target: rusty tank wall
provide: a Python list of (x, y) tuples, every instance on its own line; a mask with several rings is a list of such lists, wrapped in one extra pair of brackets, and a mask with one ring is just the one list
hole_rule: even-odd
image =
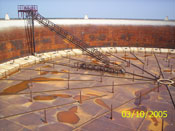
[[(170, 48), (175, 48), (175, 26), (167, 25), (122, 25), (98, 24), (68, 24), (66, 25), (59, 25), (63, 28), (79, 38), (83, 40), (87, 43), (92, 47), (107, 46), (120, 46), (141, 47), (147, 47)], [(0, 29), (0, 63), (18, 57), (25, 56), (29, 54), (29, 47), (27, 44), (24, 26), (14, 26), (12, 25), (7, 28)], [(50, 51), (63, 49), (68, 48), (75, 48), (75, 46), (55, 34), (45, 27), (41, 26), (35, 26), (35, 30), (36, 52), (46, 52)]]

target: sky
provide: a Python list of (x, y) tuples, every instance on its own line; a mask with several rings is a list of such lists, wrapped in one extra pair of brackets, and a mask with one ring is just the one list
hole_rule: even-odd
[(17, 10), (17, 5), (38, 5), (39, 11), (39, 13), (45, 17), (50, 18), (83, 18), (85, 14), (86, 16), (87, 14), (89, 18), (102, 18), (135, 19), (164, 19), (167, 15), (169, 19), (171, 19), (175, 20), (175, 0), (0, 0), (0, 18), (4, 18), (6, 13), (8, 13), (11, 19), (12, 18), (16, 18), (18, 17)]

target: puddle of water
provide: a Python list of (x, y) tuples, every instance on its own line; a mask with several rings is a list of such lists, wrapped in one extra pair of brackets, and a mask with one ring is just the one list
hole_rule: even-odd
[(103, 103), (105, 102), (100, 99), (96, 99), (95, 102), (96, 103), (99, 105), (108, 109), (110, 109), (110, 108), (107, 104)]
[(78, 123), (80, 119), (79, 118), (75, 113), (77, 112), (77, 106), (74, 107), (73, 106), (70, 110), (69, 108), (69, 111), (64, 111), (57, 113), (57, 120), (61, 122), (69, 123), (70, 124), (74, 124)]

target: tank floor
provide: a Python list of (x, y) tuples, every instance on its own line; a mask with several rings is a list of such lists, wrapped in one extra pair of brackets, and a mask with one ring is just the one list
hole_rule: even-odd
[[(108, 55), (110, 59), (118, 64), (122, 65), (128, 73), (123, 74), (116, 74), (104, 73), (96, 71), (72, 68), (68, 65), (78, 61), (71, 59), (74, 58), (74, 59), (96, 63), (94, 59), (84, 55), (78, 56), (70, 56), (70, 59), (66, 58), (58, 58), (28, 67), (23, 68), (18, 72), (0, 81), (0, 130), (13, 130), (17, 131), (38, 130), (46, 131), (51, 130), (70, 130), (93, 131), (103, 131), (110, 130), (110, 131), (147, 130), (157, 131), (162, 129), (169, 131), (175, 129), (175, 111), (169, 94), (167, 88), (168, 87), (174, 101), (175, 101), (175, 85), (164, 85), (158, 84), (154, 76), (158, 77), (160, 73), (159, 67), (156, 61), (154, 54), (150, 53), (143, 53), (135, 52), (137, 58), (128, 52), (123, 52), (119, 53), (112, 53), (113, 56)], [(175, 64), (175, 54), (170, 54), (167, 59), (167, 53), (156, 54), (162, 72), (165, 79), (175, 80), (175, 66), (170, 66)], [(137, 66), (137, 67), (116, 58), (115, 56), (119, 57)], [(164, 111), (165, 115), (161, 116), (161, 111)], [(64, 66), (59, 63), (67, 63)], [(143, 68), (145, 72), (141, 70)], [(159, 76), (163, 79), (161, 75)]]

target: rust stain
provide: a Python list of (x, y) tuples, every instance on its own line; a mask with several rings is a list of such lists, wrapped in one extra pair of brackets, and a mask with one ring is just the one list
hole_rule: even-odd
[(163, 72), (171, 72), (171, 70), (170, 69), (167, 69), (163, 70)]
[(71, 108), (68, 110), (74, 113), (77, 113), (77, 108), (78, 110), (77, 106), (75, 106)]
[(99, 96), (99, 95), (91, 93), (86, 94), (92, 96)]
[[(81, 95), (81, 99), (82, 101), (86, 100), (90, 98), (90, 96)], [(80, 101), (80, 95), (77, 95), (72, 98), (79, 101)]]
[(50, 65), (44, 65), (46, 66), (42, 66), (42, 68), (52, 68), (52, 66)]
[(153, 56), (151, 55), (147, 54), (142, 57), (144, 57)]
[(97, 64), (98, 64), (100, 63), (96, 60), (92, 60), (92, 63)]
[(17, 93), (24, 90), (28, 88), (28, 85), (31, 81), (36, 82), (44, 82), (53, 81), (64, 80), (62, 79), (49, 78), (41, 77), (36, 77), (38, 78), (34, 78), (29, 81), (28, 79), (28, 81), (24, 81), (20, 83), (9, 87), (3, 90), (0, 94), (0, 95), (5, 94), (12, 94)]
[(65, 72), (66, 73), (70, 71), (62, 69), (61, 72)]
[(57, 98), (56, 96), (52, 95), (48, 95), (44, 96), (36, 96), (32, 98), (35, 100), (53, 100)]
[(122, 57), (122, 58), (130, 60), (137, 60), (137, 59), (133, 57), (129, 57), (126, 56)]
[(14, 71), (3, 77), (1, 78), (7, 78), (7, 76), (10, 76), (18, 72), (19, 72), (19, 70), (15, 70), (17, 71)]
[(41, 71), (40, 75), (45, 75), (49, 73), (48, 71)]
[(64, 94), (55, 94), (54, 96), (60, 97), (63, 98), (68, 98), (72, 97), (72, 95)]
[(99, 105), (108, 109), (110, 109), (108, 105), (104, 103), (105, 102), (100, 99), (96, 99), (95, 102), (96, 103)]
[(75, 114), (77, 111), (77, 106), (74, 106), (76, 107), (71, 107), (73, 108), (69, 109), (69, 111), (64, 111), (57, 113), (57, 120), (61, 122), (69, 123), (70, 124), (74, 124), (78, 123), (79, 119), (80, 120), (78, 116)]
[(57, 71), (52, 71), (51, 74), (59, 74), (59, 72)]

